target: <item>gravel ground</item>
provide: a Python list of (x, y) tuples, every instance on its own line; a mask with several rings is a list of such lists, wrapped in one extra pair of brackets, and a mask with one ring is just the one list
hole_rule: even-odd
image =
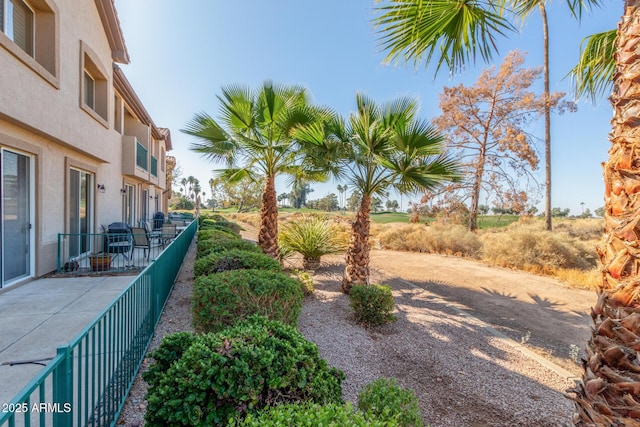
[[(299, 331), (318, 345), (321, 355), (332, 365), (344, 371), (343, 398), (356, 403), (358, 392), (369, 382), (379, 377), (395, 377), (403, 387), (411, 388), (418, 396), (425, 425), (438, 426), (570, 426), (572, 405), (561, 393), (572, 385), (571, 381), (542, 366), (442, 302), (440, 298), (400, 281), (390, 281), (379, 272), (373, 272), (372, 282), (392, 284), (395, 298), (398, 320), (389, 325), (369, 330), (357, 325), (352, 319), (347, 297), (339, 291), (343, 265), (327, 263), (314, 273), (316, 292), (306, 299), (299, 321)], [(167, 333), (191, 330), (190, 299), (195, 251), (195, 243), (187, 255), (185, 263), (159, 323), (151, 348), (155, 348)], [(118, 421), (118, 425), (144, 426), (146, 384), (138, 375)], [(141, 369), (146, 369), (151, 361), (145, 360)]]

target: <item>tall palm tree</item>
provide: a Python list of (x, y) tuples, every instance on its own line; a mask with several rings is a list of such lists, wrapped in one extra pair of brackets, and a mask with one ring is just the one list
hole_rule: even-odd
[[(548, 100), (544, 115), (545, 129), (545, 222), (547, 230), (552, 230), (551, 173), (551, 112), (549, 70), (549, 30), (546, 9), (547, 0), (501, 0), (494, 2), (484, 2), (476, 0), (437, 0), (433, 1), (413, 0), (390, 0), (377, 9), (383, 13), (375, 21), (381, 28), (381, 46), (388, 51), (387, 61), (396, 60), (412, 60), (417, 63), (423, 60), (429, 63), (434, 53), (440, 49), (441, 54), (437, 69), (445, 63), (455, 72), (479, 54), (484, 60), (489, 60), (496, 49), (495, 36), (516, 31), (504, 12), (524, 20), (536, 10), (540, 12), (543, 34), (543, 63), (544, 97)], [(567, 4), (573, 16), (579, 19), (584, 8), (600, 5), (601, 0), (567, 0)]]
[(412, 193), (433, 188), (445, 181), (458, 179), (454, 161), (443, 154), (443, 136), (425, 120), (417, 119), (417, 101), (407, 98), (400, 98), (392, 102), (380, 105), (364, 95), (356, 94), (357, 110), (346, 120), (336, 116), (323, 128), (318, 125), (309, 126), (296, 130), (296, 136), (300, 139), (316, 144), (314, 151), (317, 156), (324, 155), (336, 177), (344, 181), (362, 196), (352, 229), (346, 255), (344, 276), (342, 282), (342, 290), (348, 294), (353, 284), (369, 284), (369, 249), (370, 211), (372, 198), (376, 195), (384, 196), (392, 188), (401, 193)]
[(594, 326), (587, 347), (582, 380), (572, 390), (577, 412), (576, 426), (606, 425), (640, 426), (640, 323), (640, 250), (637, 245), (640, 235), (640, 223), (638, 197), (640, 190), (640, 130), (638, 106), (640, 102), (640, 81), (637, 76), (640, 63), (636, 49), (640, 41), (640, 2), (626, 0), (624, 7), (624, 14), (617, 30), (592, 35), (585, 40), (579, 64), (572, 70), (578, 94), (590, 96), (594, 100), (609, 88), (614, 87), (610, 99), (613, 108), (612, 131), (610, 137), (609, 159), (603, 164), (605, 187), (605, 224), (602, 242), (597, 249), (601, 265), (602, 279), (596, 304), (592, 311)]
[(263, 251), (274, 258), (279, 259), (277, 219), (278, 215), (275, 179), (278, 174), (295, 174), (302, 164), (300, 144), (292, 136), (293, 129), (316, 120), (320, 115), (321, 109), (311, 106), (307, 92), (302, 86), (273, 85), (270, 81), (265, 81), (262, 86), (255, 90), (239, 85), (222, 87), (222, 95), (217, 97), (221, 105), (219, 122), (204, 112), (197, 114), (190, 120), (182, 131), (197, 138), (199, 142), (191, 144), (191, 149), (212, 161), (226, 163), (227, 169), (216, 171), (221, 178), (235, 182), (247, 177), (257, 180), (260, 175), (264, 177), (260, 226), (258, 240)]
[(180, 182), (184, 190), (184, 194), (186, 198), (187, 195), (187, 186), (188, 184), (187, 179), (183, 177)]
[[(612, 68), (609, 64), (614, 63), (613, 92), (610, 98), (613, 108), (610, 156), (603, 166), (605, 185), (605, 228), (602, 242), (598, 252), (601, 264), (602, 279), (592, 317), (595, 324), (588, 344), (583, 377), (572, 391), (576, 407), (574, 423), (579, 426), (640, 426), (640, 244), (640, 137), (640, 107), (640, 58), (637, 53), (640, 42), (640, 0), (625, 0), (623, 15), (614, 39), (610, 32), (589, 41), (579, 67), (573, 70), (584, 79), (577, 85), (592, 95), (606, 87)], [(455, 35), (433, 27), (430, 39), (438, 47), (438, 38), (455, 39)], [(460, 39), (461, 52), (475, 52), (476, 46), (464, 46), (472, 43), (470, 38)], [(443, 55), (448, 64), (449, 53), (444, 49)], [(400, 30), (391, 28), (401, 37)], [(611, 50), (613, 38), (616, 42)]]

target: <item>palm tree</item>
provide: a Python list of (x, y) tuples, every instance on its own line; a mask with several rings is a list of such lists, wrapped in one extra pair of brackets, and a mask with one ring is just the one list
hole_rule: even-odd
[(344, 276), (342, 282), (342, 291), (348, 294), (353, 284), (369, 284), (369, 249), (370, 211), (372, 198), (377, 195), (383, 196), (391, 187), (402, 193), (412, 193), (433, 188), (444, 181), (457, 179), (457, 170), (453, 161), (442, 153), (443, 136), (425, 120), (417, 119), (417, 101), (407, 98), (401, 98), (379, 106), (370, 98), (357, 93), (356, 98), (357, 111), (351, 114), (348, 121), (335, 116), (324, 128), (320, 126), (309, 126), (296, 131), (297, 138), (316, 144), (315, 153), (333, 153), (338, 155), (324, 157), (333, 160), (332, 172), (361, 195), (360, 203), (352, 229), (346, 255)]
[[(515, 28), (503, 12), (507, 6), (514, 15), (525, 21), (536, 9), (540, 12), (543, 34), (543, 64), (544, 96), (547, 101), (544, 114), (545, 130), (545, 221), (547, 230), (552, 230), (551, 173), (551, 112), (549, 70), (549, 32), (546, 9), (547, 0), (500, 0), (496, 2), (480, 2), (476, 0), (442, 0), (430, 1), (406, 0), (389, 0), (389, 4), (378, 8), (383, 14), (374, 21), (382, 28), (381, 46), (389, 51), (387, 62), (394, 59), (413, 60), (417, 63), (424, 59), (428, 63), (436, 50), (442, 49), (437, 69), (445, 63), (454, 71), (460, 68), (470, 59), (475, 60), (477, 53), (485, 60), (489, 60), (496, 49), (495, 36), (515, 31)], [(567, 4), (573, 16), (579, 19), (584, 8), (599, 5), (600, 0), (567, 0)]]
[[(613, 108), (610, 157), (604, 165), (605, 195), (605, 228), (602, 242), (598, 250), (602, 274), (602, 282), (598, 290), (598, 300), (592, 311), (594, 326), (587, 348), (582, 380), (571, 390), (576, 407), (574, 423), (579, 426), (640, 426), (640, 309), (640, 218), (638, 214), (640, 206), (640, 141), (637, 136), (640, 131), (638, 108), (640, 104), (640, 81), (637, 77), (640, 64), (637, 48), (640, 42), (640, 5), (637, 1), (625, 0), (623, 15), (614, 39), (611, 32), (589, 39), (580, 64), (572, 72), (581, 79), (577, 83), (582, 92), (596, 96), (596, 92), (605, 90), (608, 86), (608, 78), (613, 74), (613, 92), (610, 98)], [(443, 40), (457, 40), (457, 56), (445, 49), (441, 52), (448, 65), (455, 65), (478, 49), (492, 47), (484, 43), (475, 44), (476, 37), (459, 39), (455, 34), (432, 25), (428, 28), (430, 44), (414, 40), (414, 47), (420, 55), (430, 48), (429, 59), (442, 36)], [(404, 34), (415, 37), (416, 33), (401, 33), (401, 27), (389, 27), (389, 33), (401, 39)], [(480, 25), (472, 28), (496, 31), (500, 29)], [(428, 4), (420, 2), (423, 13), (427, 13)], [(386, 20), (393, 23), (392, 16), (388, 14)], [(456, 10), (452, 2), (447, 9)], [(405, 14), (399, 18), (410, 19)]]
[(598, 97), (600, 97), (611, 90), (612, 82), (616, 64), (614, 59), (616, 34), (616, 29), (604, 32), (594, 34), (585, 38), (582, 43), (579, 63), (571, 70), (571, 75), (575, 84), (575, 91), (578, 97), (589, 96), (595, 102)]
[(188, 183), (186, 178), (183, 177), (180, 182), (184, 190), (184, 194), (186, 198), (187, 196), (187, 187)]
[(275, 85), (267, 81), (256, 90), (238, 85), (233, 85), (222, 88), (222, 95), (217, 97), (221, 104), (220, 122), (218, 122), (205, 113), (196, 114), (182, 131), (197, 138), (200, 141), (191, 145), (192, 150), (215, 162), (221, 161), (226, 163), (227, 168), (216, 172), (224, 179), (235, 183), (246, 177), (257, 180), (260, 175), (264, 177), (260, 227), (258, 240), (263, 252), (279, 260), (278, 233), (277, 219), (278, 215), (275, 179), (278, 174), (296, 174), (302, 167), (302, 158), (304, 151), (300, 149), (300, 144), (292, 136), (292, 130), (298, 126), (310, 123), (320, 116), (321, 110), (311, 106), (307, 92), (303, 87)]
[(597, 303), (592, 310), (594, 325), (587, 347), (582, 380), (571, 390), (577, 411), (576, 426), (613, 425), (640, 426), (640, 347), (638, 343), (640, 332), (638, 321), (640, 317), (640, 252), (638, 245), (640, 231), (637, 200), (640, 183), (638, 168), (640, 164), (640, 142), (636, 136), (640, 130), (637, 108), (640, 97), (640, 87), (636, 71), (640, 66), (637, 50), (640, 34), (637, 29), (640, 18), (640, 6), (637, 2), (625, 1), (623, 17), (616, 32), (610, 31), (588, 37), (579, 64), (572, 70), (579, 94), (591, 96), (593, 100), (614, 84), (610, 99), (613, 109), (610, 156), (603, 166), (605, 186), (605, 224), (602, 242), (597, 249), (602, 270), (602, 282), (599, 287)]

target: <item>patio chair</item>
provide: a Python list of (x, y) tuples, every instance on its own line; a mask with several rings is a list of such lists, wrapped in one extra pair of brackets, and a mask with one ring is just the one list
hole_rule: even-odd
[(162, 227), (162, 232), (161, 230), (162, 235), (163, 245), (172, 240), (176, 237), (177, 233), (176, 228), (176, 224), (168, 224), (164, 223)]
[(128, 224), (120, 222), (114, 222), (109, 225), (106, 230), (107, 232), (106, 236), (104, 252), (108, 253), (113, 255), (113, 260), (114, 262), (119, 255), (126, 259), (131, 257), (130, 256), (129, 252), (132, 251), (132, 244), (131, 229)]
[[(149, 235), (144, 228), (136, 227), (132, 227), (133, 244), (133, 248), (143, 249), (143, 256), (148, 260), (150, 256), (151, 250), (151, 239)], [(133, 258), (133, 249), (130, 257)]]
[(141, 226), (145, 231), (150, 241), (153, 241), (153, 239), (158, 239), (158, 243), (162, 245), (162, 233), (161, 229), (152, 229), (151, 225), (149, 221), (141, 221)]

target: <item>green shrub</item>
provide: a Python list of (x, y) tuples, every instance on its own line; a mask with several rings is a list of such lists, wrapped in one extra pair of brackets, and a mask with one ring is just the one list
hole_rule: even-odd
[(233, 249), (239, 249), (252, 252), (262, 253), (262, 249), (253, 242), (232, 238), (224, 238), (222, 239), (198, 240), (196, 257), (201, 257), (209, 253), (218, 253)]
[(301, 284), (304, 295), (311, 295), (315, 289), (313, 280), (312, 275), (307, 272), (295, 269), (292, 269), (290, 272), (291, 276), (297, 279)]
[(215, 238), (227, 238), (240, 239), (240, 235), (235, 233), (231, 230), (227, 228), (223, 227), (212, 226), (205, 229), (199, 229), (198, 234), (198, 239), (203, 240)]
[(214, 252), (209, 252), (208, 254), (197, 259), (194, 264), (194, 274), (196, 277), (230, 270), (251, 269), (281, 271), (281, 266), (279, 262), (265, 254), (237, 249), (232, 249), (218, 253)]
[(193, 324), (198, 331), (211, 332), (217, 332), (229, 326), (254, 314), (261, 314), (271, 319), (278, 320), (295, 327), (302, 307), (303, 293), (300, 282), (281, 272), (262, 270), (231, 270), (212, 275), (199, 277), (194, 281), (192, 300)]
[(394, 300), (390, 286), (380, 285), (356, 285), (351, 288), (349, 296), (351, 306), (355, 314), (356, 321), (367, 326), (375, 326), (390, 322), (396, 319), (392, 312), (394, 308)]
[(255, 412), (268, 406), (298, 402), (312, 402), (322, 404), (341, 404), (341, 385), (344, 375), (341, 371), (330, 367), (319, 356), (317, 347), (293, 328), (260, 316), (254, 316), (239, 324), (216, 334), (197, 335), (190, 347), (183, 353), (181, 358), (171, 365), (157, 383), (149, 387), (147, 397), (148, 406), (145, 419), (149, 425), (194, 426), (214, 426), (227, 425), (229, 418), (243, 418), (244, 414)]
[(329, 220), (315, 215), (301, 215), (291, 222), (285, 224), (279, 236), (279, 242), (284, 252), (299, 252), (303, 257), (303, 264), (304, 268), (316, 268), (320, 261), (321, 256), (341, 252), (345, 250), (347, 241), (346, 236), (341, 236)]
[(342, 427), (394, 427), (399, 425), (394, 420), (376, 420), (366, 417), (349, 403), (345, 405), (331, 404), (321, 405), (320, 404), (286, 404), (267, 408), (255, 414), (250, 414), (243, 420), (231, 420), (229, 427), (288, 427), (292, 426), (323, 427), (331, 426)]
[(157, 385), (164, 374), (174, 362), (180, 359), (182, 355), (190, 346), (196, 338), (195, 334), (188, 332), (177, 332), (164, 337), (160, 345), (154, 351), (150, 352), (148, 356), (154, 359), (154, 364), (151, 365), (148, 370), (142, 374), (143, 378), (148, 384), (153, 386)]
[(230, 228), (223, 225), (213, 224), (214, 225), (209, 225), (203, 228), (200, 228), (200, 231), (204, 232), (211, 231), (223, 231), (234, 237), (239, 238), (240, 238), (240, 233), (237, 233)]
[(232, 232), (237, 235), (239, 235), (241, 230), (244, 230), (241, 226), (236, 223), (224, 220), (225, 221), (216, 221), (209, 219), (204, 219), (200, 224), (200, 229), (202, 230), (217, 229), (228, 230)]
[(364, 390), (358, 394), (358, 408), (365, 413), (366, 417), (371, 419), (390, 420), (394, 420), (398, 426), (405, 427), (421, 427), (423, 426), (418, 399), (413, 391), (399, 387), (395, 379), (389, 378), (381, 378), (366, 385)]

